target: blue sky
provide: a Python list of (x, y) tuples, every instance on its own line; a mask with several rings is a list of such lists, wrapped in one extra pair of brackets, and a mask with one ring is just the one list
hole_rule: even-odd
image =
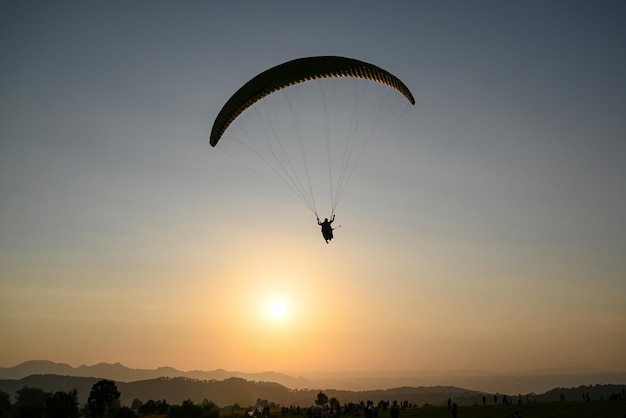
[[(626, 160), (626, 35), (623, 2), (324, 2), (314, 5), (289, 2), (4, 2), (0, 3), (2, 66), (0, 70), (0, 315), (0, 352), (4, 367), (37, 357), (78, 365), (117, 360), (131, 367), (175, 366), (182, 369), (281, 370), (419, 370), (484, 369), (507, 371), (562, 366), (625, 370), (626, 326)], [(312, 214), (207, 144), (213, 120), (230, 94), (259, 72), (290, 59), (319, 55), (341, 55), (374, 63), (392, 72), (409, 86), (417, 101), (395, 128), (389, 142), (365, 168), (336, 213), (342, 226), (331, 245), (324, 244)], [(261, 314), (268, 300), (281, 297), (289, 307), (287, 316), (278, 322)]]

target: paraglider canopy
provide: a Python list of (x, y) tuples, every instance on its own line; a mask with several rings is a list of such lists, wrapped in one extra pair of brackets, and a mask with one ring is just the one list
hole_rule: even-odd
[(411, 104), (415, 105), (415, 100), (412, 94), (404, 83), (392, 74), (374, 65), (354, 59), (335, 56), (320, 56), (292, 60), (267, 70), (258, 75), (246, 83), (228, 100), (219, 113), (213, 125), (210, 138), (210, 146), (215, 146), (234, 119), (246, 109), (262, 98), (276, 91), (292, 85), (315, 79), (341, 77), (347, 77), (367, 79), (385, 84), (397, 90), (404, 95)]
[[(219, 148), (269, 182), (276, 179), (289, 189), (286, 193), (303, 203), (317, 216), (316, 196), (321, 191), (329, 191), (331, 215), (355, 177), (362, 163), (367, 160), (370, 145), (385, 137), (385, 120), (397, 120), (415, 100), (407, 86), (394, 75), (375, 65), (354, 59), (335, 56), (319, 56), (291, 60), (262, 72), (240, 87), (223, 106), (214, 121), (210, 136), (210, 145)], [(265, 167), (265, 173), (259, 165), (259, 161)]]

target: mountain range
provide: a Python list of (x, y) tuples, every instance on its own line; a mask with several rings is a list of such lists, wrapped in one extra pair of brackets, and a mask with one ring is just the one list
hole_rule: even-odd
[[(203, 381), (179, 377), (177, 378), (162, 378), (130, 382), (117, 382), (116, 386), (121, 394), (120, 401), (122, 405), (129, 406), (137, 399), (144, 403), (150, 400), (163, 400), (172, 405), (179, 405), (187, 399), (199, 404), (206, 399), (226, 410), (239, 407), (260, 406), (259, 402), (268, 401), (280, 405), (306, 408), (313, 405), (319, 390), (294, 390), (272, 382), (255, 382), (237, 378), (230, 378), (219, 381)], [(378, 400), (406, 402), (411, 406), (442, 405), (450, 398), (460, 405), (471, 405), (485, 401), (490, 404), (504, 401), (502, 393), (496, 397), (480, 392), (463, 389), (451, 386), (434, 386), (432, 387), (401, 387), (393, 389), (361, 391), (351, 391), (330, 389), (323, 392), (330, 398), (336, 398), (342, 403), (357, 403), (371, 400), (376, 404)], [(100, 379), (92, 377), (73, 377), (47, 374), (48, 375), (32, 375), (18, 380), (0, 379), (0, 391), (8, 393), (15, 403), (17, 391), (25, 387), (38, 388), (48, 393), (77, 390), (79, 404), (85, 405), (92, 388)], [(561, 399), (580, 401), (584, 395), (594, 400), (603, 399), (610, 399), (617, 394), (621, 399), (626, 389), (626, 385), (596, 385), (573, 388), (556, 388), (543, 394), (525, 394), (520, 400), (524, 402), (554, 402)], [(512, 402), (517, 403), (517, 395), (508, 395)]]
[(43, 360), (35, 360), (25, 362), (13, 367), (0, 367), (0, 379), (19, 379), (36, 374), (48, 374), (78, 377), (93, 377), (110, 379), (119, 382), (129, 382), (152, 379), (182, 377), (200, 380), (224, 380), (232, 377), (255, 381), (275, 382), (290, 388), (297, 389), (311, 388), (315, 387), (314, 383), (302, 377), (294, 377), (284, 374), (270, 371), (259, 373), (230, 372), (222, 369), (218, 369), (211, 371), (194, 370), (190, 371), (183, 371), (170, 367), (161, 367), (154, 369), (135, 369), (129, 368), (119, 363), (100, 363), (90, 366), (84, 365), (73, 367), (67, 364)]
[(229, 380), (234, 378), (252, 382), (274, 383), (294, 391), (301, 390), (325, 390), (362, 391), (385, 390), (402, 387), (456, 387), (478, 392), (515, 394), (542, 393), (554, 388), (602, 384), (626, 384), (626, 372), (582, 369), (556, 370), (543, 370), (530, 373), (505, 374), (479, 371), (450, 373), (384, 372), (360, 372), (310, 373), (305, 377), (300, 375), (296, 376), (272, 371), (257, 373), (247, 373), (220, 369), (209, 371), (196, 370), (183, 371), (170, 367), (161, 367), (154, 369), (131, 369), (119, 363), (101, 363), (90, 366), (84, 365), (77, 367), (45, 360), (33, 360), (11, 367), (0, 367), (0, 379), (19, 380), (34, 375), (51, 375), (81, 378), (104, 378), (113, 380), (119, 383), (128, 383), (166, 378), (174, 380), (178, 378), (201, 381), (213, 382)]
[[(121, 395), (120, 400), (122, 405), (130, 405), (135, 398), (145, 402), (149, 400), (165, 400), (170, 404), (179, 404), (188, 399), (200, 404), (204, 399), (210, 400), (220, 407), (225, 408), (235, 405), (246, 407), (255, 406), (258, 400), (265, 400), (281, 405), (291, 405), (305, 407), (313, 405), (319, 391), (310, 389), (294, 390), (273, 382), (255, 382), (235, 377), (217, 381), (206, 381), (180, 377), (176, 378), (162, 378), (129, 382), (115, 382)], [(449, 397), (470, 402), (470, 396), (476, 401), (480, 398), (481, 393), (453, 387), (428, 387), (412, 388), (404, 387), (395, 389), (366, 391), (324, 390), (330, 398), (335, 397), (343, 403), (371, 400), (408, 400), (415, 404), (433, 403), (440, 404)], [(45, 392), (68, 391), (77, 390), (80, 404), (85, 404), (92, 388), (100, 379), (91, 377), (79, 377), (48, 375), (33, 375), (17, 380), (0, 380), (0, 390), (15, 397), (16, 391), (26, 386), (41, 389)]]

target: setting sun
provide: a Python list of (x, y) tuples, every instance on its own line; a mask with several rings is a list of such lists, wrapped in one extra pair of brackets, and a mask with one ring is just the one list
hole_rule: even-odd
[(269, 303), (269, 304), (267, 308), (269, 315), (274, 318), (284, 318), (287, 313), (287, 305), (281, 300), (274, 300)]

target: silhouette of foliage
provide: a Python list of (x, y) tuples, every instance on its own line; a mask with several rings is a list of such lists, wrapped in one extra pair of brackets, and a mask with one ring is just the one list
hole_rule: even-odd
[(0, 418), (9, 418), (11, 411), (11, 406), (10, 397), (9, 393), (3, 392), (5, 391), (0, 391)]
[(218, 406), (213, 402), (205, 398), (202, 402), (202, 407), (204, 411), (214, 411), (218, 412)]
[(69, 392), (58, 391), (48, 396), (46, 400), (46, 413), (49, 418), (75, 418), (79, 416), (78, 390), (73, 390)]
[(142, 405), (142, 401), (137, 398), (135, 398), (131, 404), (131, 409), (138, 411)]
[(19, 418), (24, 418), (39, 417), (43, 416), (47, 394), (41, 388), (31, 388), (25, 385), (23, 388), (17, 391), (17, 398), (15, 406), (15, 415)]
[(193, 401), (189, 400), (184, 401), (181, 406), (172, 406), (169, 411), (169, 418), (219, 418), (219, 412), (215, 404), (205, 399), (201, 405), (194, 404)]
[(168, 412), (170, 405), (164, 400), (159, 400), (155, 401), (151, 399), (144, 404), (139, 407), (139, 413), (142, 415), (150, 415), (165, 414)]
[(129, 407), (122, 407), (115, 413), (115, 418), (136, 418), (136, 416), (132, 409)]
[(328, 397), (324, 392), (320, 391), (317, 395), (317, 397), (315, 401), (315, 404), (321, 407), (322, 406), (323, 406), (329, 402), (329, 398)]
[(102, 418), (107, 410), (117, 403), (119, 403), (120, 394), (114, 381), (103, 379), (93, 385), (88, 400), (88, 407), (90, 412), (93, 417), (98, 417)]

